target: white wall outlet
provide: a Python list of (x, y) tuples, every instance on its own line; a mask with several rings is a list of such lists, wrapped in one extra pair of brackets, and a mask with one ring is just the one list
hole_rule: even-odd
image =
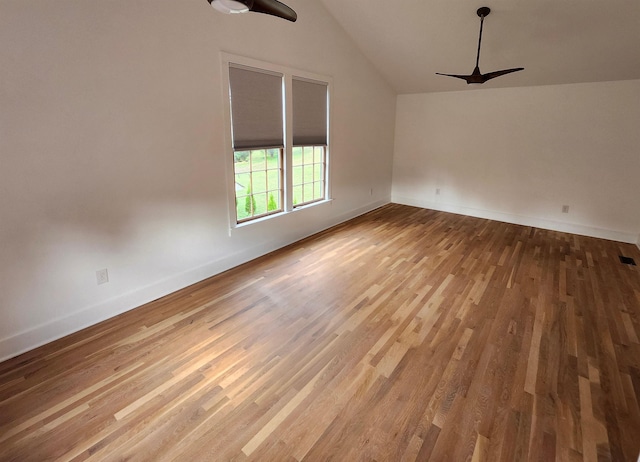
[(106, 268), (96, 271), (96, 276), (97, 284), (99, 285), (104, 284), (109, 282), (108, 271)]
[(440, 190), (441, 192), (440, 188), (436, 188), (435, 193), (436, 195), (440, 195)]
[(569, 205), (563, 205), (562, 208), (562, 213), (569, 213)]

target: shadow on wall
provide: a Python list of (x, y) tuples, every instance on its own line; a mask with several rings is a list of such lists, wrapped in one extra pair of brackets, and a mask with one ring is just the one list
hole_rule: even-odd
[[(0, 339), (8, 337), (159, 281), (219, 258), (226, 249), (219, 245), (227, 236), (222, 234), (226, 226), (216, 226), (216, 217), (212, 214), (213, 202), (189, 201), (185, 198), (183, 202), (169, 201), (137, 206), (133, 204), (118, 210), (96, 206), (89, 214), (74, 214), (73, 207), (68, 210), (50, 211), (41, 217), (34, 213), (20, 222), (13, 220), (7, 225), (2, 226), (1, 239), (4, 244), (0, 253), (0, 315), (3, 321), (0, 330)], [(109, 269), (110, 283), (98, 286), (95, 272), (103, 268)]]

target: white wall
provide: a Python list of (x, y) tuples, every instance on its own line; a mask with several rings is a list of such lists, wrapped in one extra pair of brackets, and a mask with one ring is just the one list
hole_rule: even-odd
[[(300, 16), (296, 24), (257, 14), (227, 16), (216, 13), (205, 0), (110, 0), (105, 2), (78, 0), (0, 2), (0, 360), (161, 296), (390, 201), (395, 95), (317, 1), (289, 0)], [(331, 157), (333, 202), (230, 232), (224, 164), (225, 141), (220, 51), (245, 56), (331, 77), (334, 83)], [(97, 286), (95, 271), (108, 267), (110, 283)]]
[[(480, 89), (467, 91), (399, 96), (397, 104), (392, 201), (440, 210), (635, 243), (640, 229), (640, 80), (629, 81), (502, 89)], [(569, 205), (569, 214), (562, 214), (562, 205)]]

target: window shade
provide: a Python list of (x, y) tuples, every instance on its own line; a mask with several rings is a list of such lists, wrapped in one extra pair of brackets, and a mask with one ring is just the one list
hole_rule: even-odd
[(262, 148), (283, 147), (283, 121), (282, 88), (282, 75), (271, 74), (229, 66), (229, 73), (231, 100), (231, 114), (233, 134), (233, 150), (240, 150), (256, 148)]
[(322, 145), (327, 145), (327, 84), (318, 82), (312, 82), (304, 80), (299, 80), (294, 78), (292, 84), (293, 124), (293, 145), (299, 146)]

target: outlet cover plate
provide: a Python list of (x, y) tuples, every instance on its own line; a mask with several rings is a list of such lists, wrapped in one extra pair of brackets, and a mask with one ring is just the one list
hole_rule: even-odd
[(109, 282), (108, 272), (107, 268), (96, 271), (96, 276), (97, 284), (99, 285), (104, 284)]

